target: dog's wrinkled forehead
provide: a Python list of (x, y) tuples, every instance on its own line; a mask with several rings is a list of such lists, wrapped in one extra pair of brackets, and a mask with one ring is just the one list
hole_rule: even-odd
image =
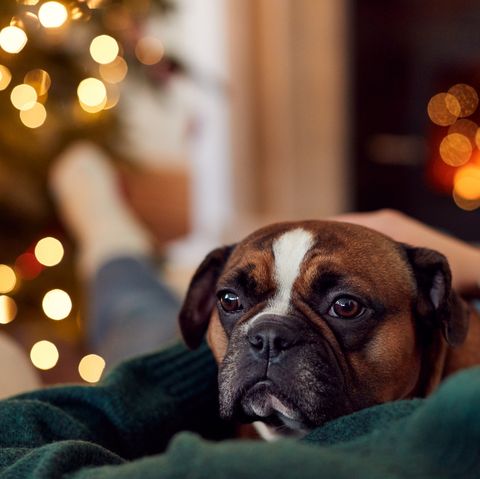
[(259, 295), (273, 293), (275, 298), (271, 302), (271, 313), (276, 314), (287, 314), (293, 289), (306, 294), (314, 282), (353, 281), (361, 287), (384, 295), (385, 299), (394, 294), (396, 297), (410, 295), (414, 287), (411, 274), (405, 260), (404, 254), (397, 243), (377, 232), (352, 224), (324, 221), (310, 221), (299, 223), (284, 223), (273, 225), (257, 231), (238, 244), (227, 263), (219, 284), (225, 284), (234, 282), (242, 287)]

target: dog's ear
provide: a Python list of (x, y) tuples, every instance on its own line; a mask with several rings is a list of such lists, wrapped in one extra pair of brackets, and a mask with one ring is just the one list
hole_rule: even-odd
[(460, 299), (451, 286), (451, 272), (446, 257), (433, 250), (426, 248), (417, 248), (402, 244), (412, 268), (416, 282), (418, 294), (416, 300), (415, 308), (417, 314), (424, 324), (436, 327), (440, 326), (447, 343), (454, 347), (463, 343), (467, 335), (469, 322), (469, 310), (465, 303)]
[(215, 295), (215, 290), (216, 284), (235, 245), (231, 245), (218, 248), (210, 252), (205, 258), (196, 271), (190, 283), (183, 305), (179, 314), (179, 322), (181, 331), (185, 342), (189, 348), (193, 349), (199, 346), (208, 327), (209, 321), (216, 300)]

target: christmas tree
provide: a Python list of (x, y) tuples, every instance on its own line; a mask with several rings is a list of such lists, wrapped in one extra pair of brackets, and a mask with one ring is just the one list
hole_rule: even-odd
[[(170, 73), (182, 70), (182, 62), (166, 53), (160, 39), (143, 35), (142, 25), (152, 15), (170, 15), (174, 6), (167, 0), (74, 0), (52, 1), (30, 0), (5, 0), (0, 6), (0, 222), (3, 233), (0, 238), (0, 323), (7, 324), (4, 328), (24, 341), (27, 347), (30, 338), (52, 336), (82, 350), (79, 340), (82, 323), (77, 321), (81, 292), (73, 272), (72, 247), (64, 236), (48, 193), (47, 180), (50, 165), (68, 145), (77, 139), (88, 139), (110, 152), (112, 157), (123, 158), (118, 146), (122, 123), (117, 106), (122, 97), (121, 84), (127, 73), (139, 75), (155, 87), (160, 87)], [(53, 319), (56, 313), (48, 312), (48, 293), (53, 304), (62, 305), (68, 321), (46, 321), (46, 317)], [(47, 258), (42, 258), (41, 247), (42, 243)], [(51, 292), (59, 289), (62, 284), (62, 292)], [(70, 379), (68, 371), (63, 377)]]

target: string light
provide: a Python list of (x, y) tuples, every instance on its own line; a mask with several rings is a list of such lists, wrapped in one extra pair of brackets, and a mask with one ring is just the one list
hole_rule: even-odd
[(112, 37), (108, 35), (99, 35), (93, 39), (90, 45), (90, 53), (92, 57), (97, 63), (102, 64), (108, 64), (112, 62), (116, 59), (119, 52), (119, 46), (116, 40)]
[(42, 69), (35, 69), (30, 71), (25, 75), (24, 79), (24, 83), (28, 84), (34, 88), (37, 93), (38, 97), (45, 95), (48, 91), (51, 85), (51, 79), (49, 73)]
[(34, 366), (42, 370), (48, 370), (53, 368), (57, 364), (59, 357), (59, 353), (57, 347), (50, 341), (43, 340), (34, 344), (30, 352), (30, 358)]
[(64, 255), (64, 249), (62, 243), (58, 239), (51, 237), (46, 237), (37, 242), (34, 250), (36, 258), (39, 262), (45, 266), (51, 267), (56, 265), (60, 263)]
[(89, 354), (81, 359), (78, 368), (79, 373), (82, 379), (87, 382), (91, 383), (95, 383), (99, 381), (106, 365), (105, 360), (101, 357), (95, 354)]
[(66, 318), (70, 313), (72, 308), (72, 303), (69, 295), (64, 291), (60, 289), (55, 289), (46, 293), (43, 299), (42, 304), (43, 310), (46, 316), (53, 320), (62, 320)]
[(88, 78), (82, 81), (81, 81), (77, 89), (77, 94), (81, 105), (92, 108), (96, 108), (100, 106), (100, 105), (104, 106), (106, 102), (107, 94), (106, 88), (102, 81), (98, 79), (94, 78)]
[(28, 252), (19, 256), (15, 262), (15, 270), (19, 277), (27, 280), (31, 280), (37, 277), (43, 269), (43, 265), (38, 262), (34, 254)]
[(469, 116), (474, 113), (478, 106), (479, 98), (477, 93), (474, 88), (466, 84), (456, 84), (449, 89), (448, 93), (454, 96), (457, 100), (460, 106), (461, 110), (459, 116), (461, 117), (465, 117)]
[(10, 297), (5, 295), (0, 295), (0, 324), (7, 324), (13, 321), (17, 314), (17, 306), (14, 300)]
[(432, 122), (440, 126), (448, 126), (453, 124), (459, 116), (461, 112), (461, 105), (455, 96), (448, 93), (439, 93), (432, 97), (428, 103), (427, 110), (429, 116)]
[(10, 71), (6, 66), (0, 65), (0, 91), (5, 90), (9, 85), (11, 81), (12, 76)]
[(28, 40), (26, 33), (20, 28), (11, 24), (10, 26), (4, 27), (0, 32), (0, 47), (8, 53), (15, 54), (20, 52), (25, 46)]
[(46, 28), (59, 28), (67, 21), (68, 17), (68, 12), (65, 6), (58, 2), (54, 1), (49, 1), (42, 4), (38, 12), (38, 17), (41, 24)]
[(121, 82), (126, 77), (128, 70), (128, 66), (126, 61), (122, 57), (118, 56), (113, 62), (99, 66), (99, 72), (103, 80), (109, 83), (114, 84)]
[(118, 103), (120, 99), (120, 89), (118, 86), (114, 85), (110, 85), (107, 89), (107, 101), (104, 107), (104, 110), (108, 110), (114, 108)]
[(469, 161), (473, 150), (471, 141), (464, 135), (457, 133), (453, 133), (446, 136), (441, 142), (439, 150), (442, 160), (447, 164), (451, 166), (457, 167), (462, 165)]
[(165, 51), (164, 47), (161, 41), (157, 38), (150, 36), (146, 36), (139, 40), (135, 48), (135, 54), (137, 58), (142, 64), (147, 65), (153, 65), (157, 63), (161, 60), (164, 55)]
[(27, 110), (20, 111), (20, 119), (23, 124), (27, 127), (33, 129), (38, 128), (44, 124), (47, 117), (47, 113), (45, 108), (42, 104), (37, 102), (33, 107)]
[(0, 267), (0, 293), (8, 293), (12, 291), (15, 287), (17, 282), (16, 275), (13, 269), (9, 266), (2, 264)]
[(25, 84), (21, 84), (16, 86), (12, 91), (10, 96), (13, 106), (19, 110), (27, 110), (33, 108), (36, 102), (37, 102), (38, 96), (34, 88), (30, 85)]
[(468, 165), (456, 171), (454, 179), (454, 189), (457, 195), (464, 199), (473, 201), (480, 199), (480, 167)]

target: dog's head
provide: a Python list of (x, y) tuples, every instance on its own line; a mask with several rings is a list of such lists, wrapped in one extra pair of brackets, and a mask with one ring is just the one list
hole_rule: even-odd
[(336, 417), (382, 402), (425, 394), (433, 373), (440, 342), (454, 347), (464, 341), (468, 326), (468, 316), (451, 289), (451, 275), (446, 259), (440, 254), (429, 249), (409, 247), (364, 227), (340, 222), (309, 221), (298, 223), (281, 223), (258, 230), (236, 245), (213, 250), (205, 259), (193, 277), (180, 316), (180, 324), (185, 341), (192, 348), (198, 346), (205, 334), (219, 366), (219, 384), (221, 416), (248, 421), (258, 420), (293, 431), (306, 431)]

